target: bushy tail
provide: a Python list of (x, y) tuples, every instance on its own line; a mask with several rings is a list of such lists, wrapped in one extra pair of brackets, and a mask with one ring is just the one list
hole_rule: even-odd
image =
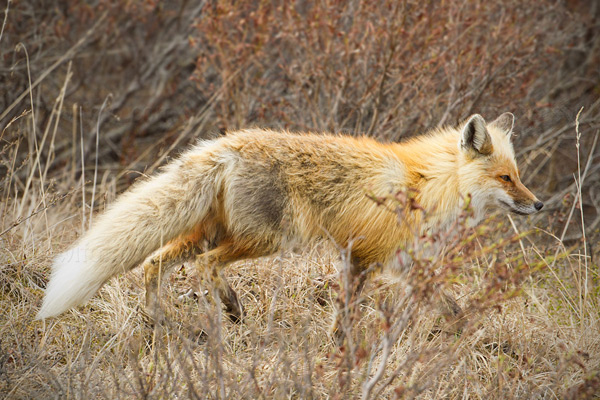
[(204, 219), (215, 197), (218, 174), (217, 168), (196, 158), (192, 164), (185, 156), (172, 164), (163, 172), (155, 177), (134, 186), (131, 190), (119, 197), (109, 209), (76, 244), (73, 248), (58, 256), (53, 264), (51, 277), (46, 289), (43, 304), (36, 319), (52, 317), (88, 300), (107, 280), (118, 273), (127, 271), (138, 265), (151, 253), (170, 240), (190, 230)]

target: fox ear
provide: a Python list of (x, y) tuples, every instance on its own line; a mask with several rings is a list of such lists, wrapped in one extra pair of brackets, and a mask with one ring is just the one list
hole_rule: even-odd
[(514, 125), (515, 118), (513, 114), (509, 112), (505, 112), (492, 122), (490, 125), (502, 130), (509, 136), (511, 136)]
[(463, 128), (461, 134), (460, 146), (463, 150), (472, 151), (479, 155), (487, 155), (491, 154), (493, 149), (491, 139), (486, 127), (486, 123), (482, 116), (478, 114), (473, 114), (469, 119)]

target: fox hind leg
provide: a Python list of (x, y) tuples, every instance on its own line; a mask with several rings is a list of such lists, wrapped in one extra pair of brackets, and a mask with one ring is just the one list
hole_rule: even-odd
[(270, 254), (272, 252), (258, 252), (254, 246), (244, 246), (227, 240), (222, 242), (215, 248), (202, 254), (197, 255), (195, 259), (195, 265), (200, 275), (207, 280), (211, 282), (216, 292), (224, 306), (227, 314), (231, 321), (235, 323), (240, 322), (244, 314), (244, 309), (236, 293), (222, 274), (222, 269), (228, 264), (235, 261), (244, 259), (257, 257)]
[(225, 307), (226, 314), (232, 322), (236, 323), (240, 322), (244, 315), (244, 308), (236, 293), (218, 268), (212, 267), (210, 270), (210, 280), (214, 287), (221, 301)]
[(168, 274), (172, 268), (185, 262), (194, 257), (193, 256), (202, 252), (201, 248), (197, 242), (180, 240), (172, 242), (160, 250), (156, 253), (144, 263), (146, 299), (146, 309), (153, 312), (158, 303), (158, 290), (164, 276)]

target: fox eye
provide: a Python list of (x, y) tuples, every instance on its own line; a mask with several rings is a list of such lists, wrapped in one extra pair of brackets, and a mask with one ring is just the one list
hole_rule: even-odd
[(500, 178), (506, 182), (511, 182), (511, 180), (510, 176), (506, 175), (501, 175)]

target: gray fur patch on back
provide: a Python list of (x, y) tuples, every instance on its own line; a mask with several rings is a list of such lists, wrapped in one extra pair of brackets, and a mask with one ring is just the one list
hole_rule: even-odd
[(233, 199), (233, 209), (238, 210), (244, 214), (244, 219), (251, 221), (258, 226), (262, 226), (266, 225), (275, 230), (278, 230), (283, 219), (286, 206), (286, 189), (281, 176), (279, 167), (276, 163), (269, 165), (249, 160), (244, 160), (236, 172), (236, 175), (232, 189)]

